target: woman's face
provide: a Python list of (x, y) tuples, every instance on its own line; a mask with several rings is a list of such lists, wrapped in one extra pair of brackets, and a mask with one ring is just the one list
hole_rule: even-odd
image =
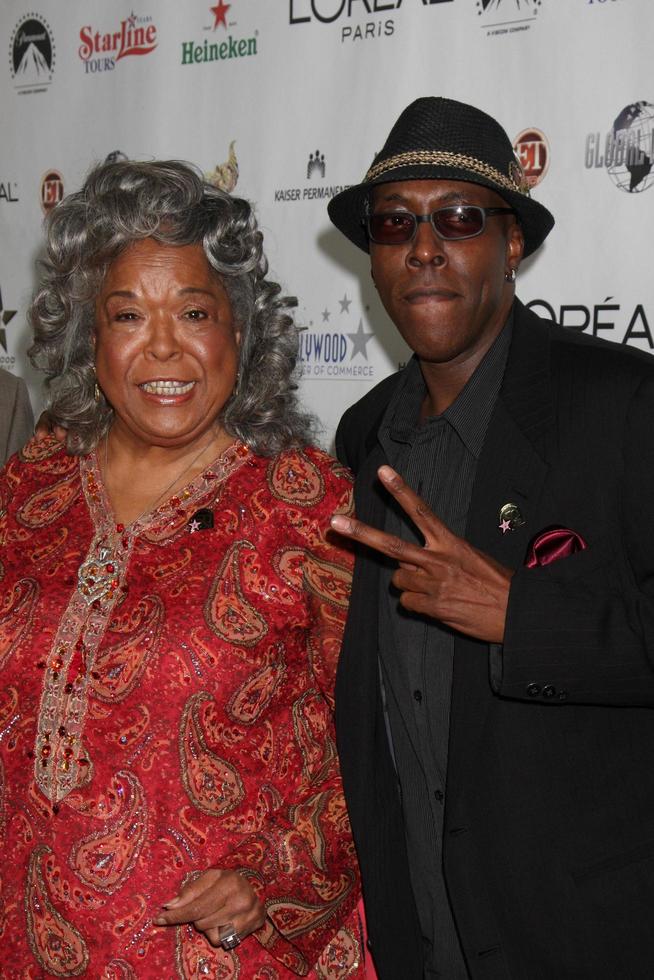
[(232, 312), (226, 291), (209, 264), (200, 245), (168, 246), (147, 238), (126, 248), (109, 267), (95, 305), (95, 349), (97, 381), (116, 414), (115, 426), (141, 443), (173, 448), (193, 444), (209, 430), (233, 391), (237, 375), (240, 334), (234, 327)]

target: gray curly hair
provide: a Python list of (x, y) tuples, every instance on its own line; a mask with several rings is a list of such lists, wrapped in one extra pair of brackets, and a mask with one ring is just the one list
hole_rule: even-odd
[(297, 329), (287, 310), (298, 303), (294, 298), (281, 295), (280, 285), (267, 279), (268, 264), (262, 249), (263, 238), (249, 203), (206, 183), (195, 168), (179, 161), (102, 163), (91, 171), (80, 191), (69, 195), (49, 214), (46, 226), (47, 241), (42, 280), (29, 310), (35, 338), (29, 352), (32, 363), (44, 372), (49, 393), (48, 413), (53, 424), (67, 428), (69, 452), (87, 454), (110, 428), (114, 412), (103, 396), (96, 400), (93, 340), (95, 301), (110, 263), (130, 244), (149, 237), (168, 245), (201, 244), (210, 266), (216, 271), (229, 296), (236, 327), (241, 331), (238, 383), (218, 419), (225, 430), (260, 454), (271, 456), (286, 448), (306, 444), (313, 435), (313, 419), (298, 407), (294, 375), (298, 351)]

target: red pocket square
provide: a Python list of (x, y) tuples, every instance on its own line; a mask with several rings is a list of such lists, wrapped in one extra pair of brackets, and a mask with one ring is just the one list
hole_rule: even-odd
[(568, 557), (575, 553), (586, 549), (587, 545), (583, 538), (573, 530), (562, 527), (551, 527), (537, 535), (530, 545), (525, 563), (526, 567), (531, 568), (547, 565), (562, 558)]

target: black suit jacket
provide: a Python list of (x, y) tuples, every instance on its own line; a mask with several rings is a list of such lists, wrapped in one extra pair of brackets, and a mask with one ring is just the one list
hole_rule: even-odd
[[(500, 676), (491, 684), (489, 645), (461, 636), (456, 639), (444, 832), (444, 874), (470, 975), (476, 980), (591, 980), (654, 977), (654, 362), (650, 356), (547, 324), (516, 302), (512, 344), (503, 383), (478, 466), (465, 535), (470, 542), (516, 572), (512, 582)], [(399, 791), (387, 744), (379, 690), (377, 628), (380, 560), (370, 551), (358, 555), (350, 610), (337, 681), (337, 729), (344, 783), (363, 876), (371, 945), (381, 980), (422, 980), (421, 939), (408, 874)], [(375, 472), (384, 459), (376, 429), (397, 382), (397, 374), (381, 383), (345, 414), (336, 437), (338, 454), (356, 473), (355, 501), (359, 518), (382, 527), (385, 502)], [(587, 541), (587, 550), (539, 569), (523, 567), (530, 539), (552, 524), (573, 529)], [(526, 524), (503, 535), (498, 526), (501, 505), (517, 503)]]

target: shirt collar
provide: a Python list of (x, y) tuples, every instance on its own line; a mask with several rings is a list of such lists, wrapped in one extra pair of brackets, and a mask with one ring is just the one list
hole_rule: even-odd
[(455, 400), (442, 415), (427, 418), (421, 426), (419, 421), (420, 409), (426, 393), (426, 387), (417, 355), (413, 356), (404, 371), (403, 377), (390, 402), (382, 421), (379, 432), (382, 445), (389, 438), (396, 442), (412, 443), (418, 434), (427, 427), (444, 420), (455, 430), (466, 447), (476, 459), (480, 456), (487, 428), (502, 382), (512, 335), (513, 315), (511, 311), (503, 328), (466, 384)]

